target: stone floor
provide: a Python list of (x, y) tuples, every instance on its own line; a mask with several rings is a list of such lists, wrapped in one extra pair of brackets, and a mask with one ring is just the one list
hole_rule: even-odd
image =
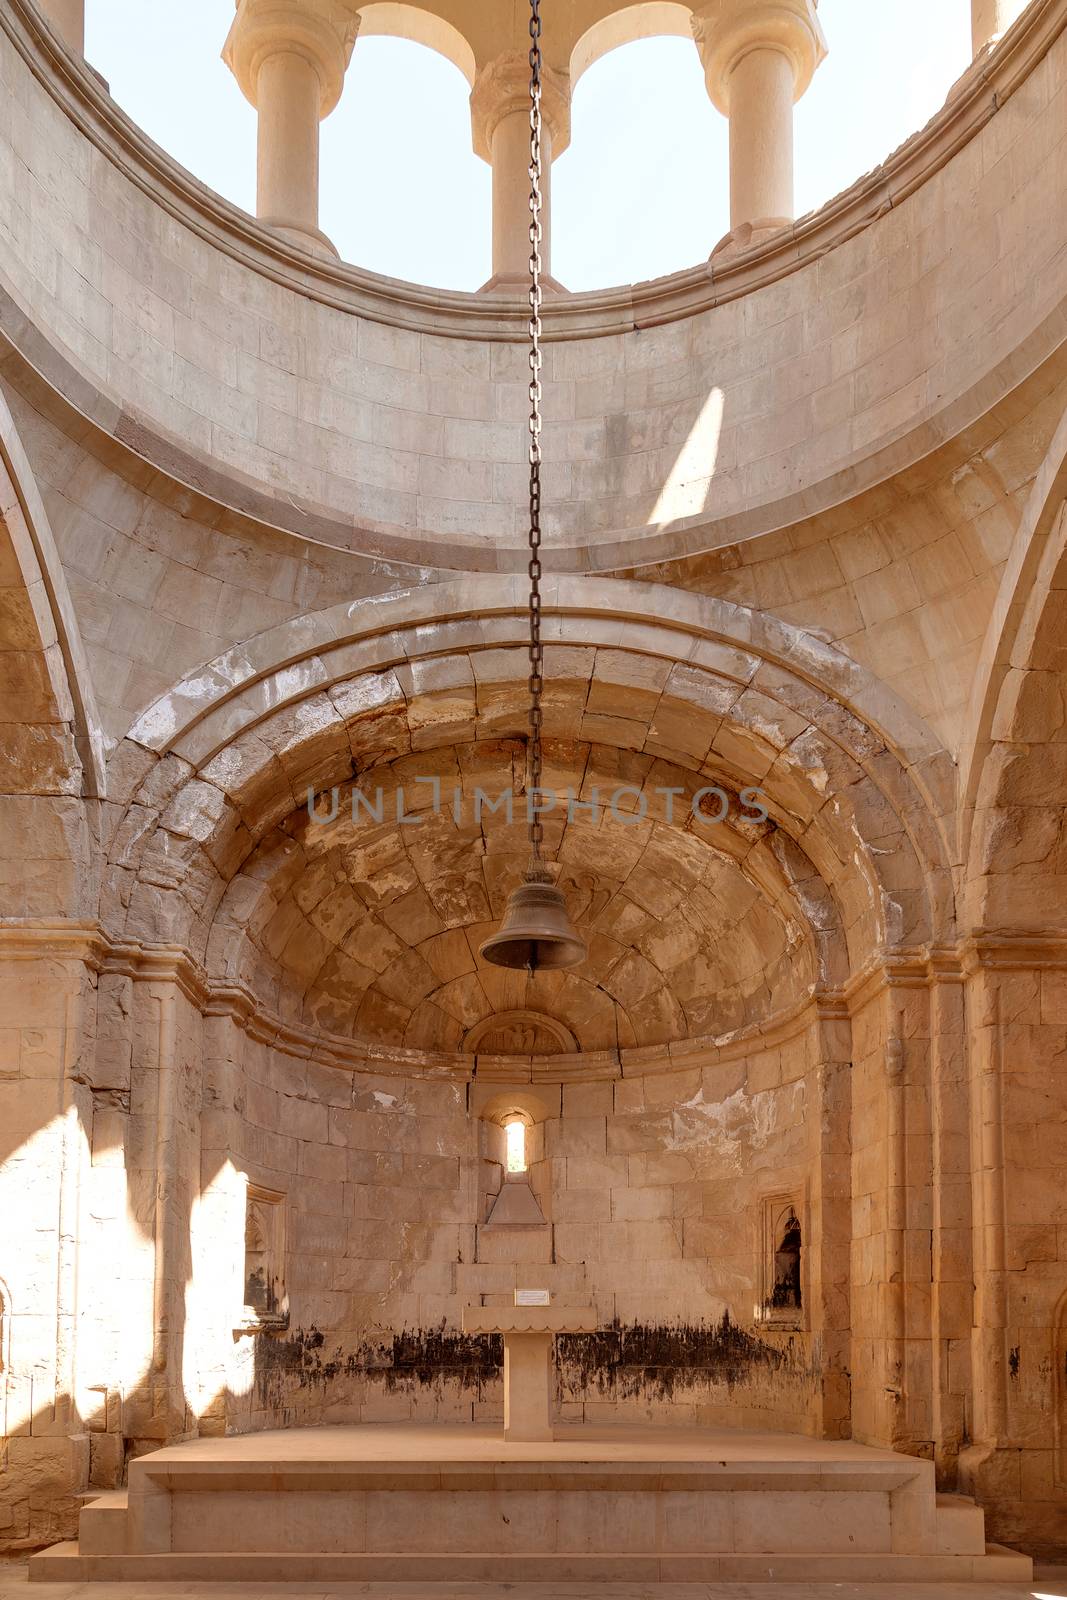
[(358, 1583), (329, 1586), (189, 1583), (85, 1584), (29, 1584), (25, 1564), (0, 1563), (0, 1600), (322, 1600), (358, 1598), (362, 1600), (1062, 1600), (1067, 1600), (1067, 1566), (1037, 1568), (1033, 1585), (887, 1584), (723, 1584), (597, 1585), (595, 1589), (577, 1584), (396, 1584)]

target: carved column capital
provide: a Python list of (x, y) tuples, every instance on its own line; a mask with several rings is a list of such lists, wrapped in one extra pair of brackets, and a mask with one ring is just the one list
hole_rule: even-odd
[(328, 115), (338, 103), (360, 24), (360, 14), (348, 0), (237, 0), (237, 12), (222, 53), (247, 99), (257, 106), (259, 73), (264, 62), (272, 56), (285, 53), (300, 56), (315, 69), (320, 85), (320, 118)]
[(707, 0), (691, 17), (692, 31), (703, 63), (709, 96), (722, 114), (730, 115), (730, 78), (742, 57), (755, 50), (775, 50), (786, 56), (792, 65), (795, 101), (807, 90), (815, 71), (828, 52), (826, 42), (817, 14), (818, 0)]
[[(474, 151), (484, 160), (490, 163), (493, 134), (500, 122), (511, 115), (529, 110), (530, 68), (526, 52), (515, 51), (500, 55), (478, 70), (470, 98)], [(570, 76), (547, 66), (542, 67), (542, 114), (544, 123), (550, 134), (552, 158), (558, 157), (568, 147), (570, 136)]]

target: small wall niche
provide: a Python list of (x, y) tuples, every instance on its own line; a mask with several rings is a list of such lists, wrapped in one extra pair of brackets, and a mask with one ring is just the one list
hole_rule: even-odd
[(548, 1224), (538, 1191), (543, 1180), (544, 1146), (544, 1121), (548, 1108), (536, 1095), (525, 1089), (497, 1092), (481, 1105), (479, 1117), (481, 1155), (487, 1164), (487, 1183), (483, 1227), (544, 1230)]
[(285, 1195), (250, 1182), (247, 1186), (244, 1249), (244, 1302), (241, 1330), (280, 1329), (288, 1327), (289, 1317), (285, 1280), (286, 1218)]
[(759, 1297), (758, 1320), (768, 1326), (799, 1330), (807, 1326), (806, 1293), (806, 1231), (803, 1206), (799, 1195), (781, 1193), (764, 1197), (760, 1204), (759, 1233)]

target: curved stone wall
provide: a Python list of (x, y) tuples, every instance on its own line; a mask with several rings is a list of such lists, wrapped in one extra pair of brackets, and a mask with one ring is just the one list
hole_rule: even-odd
[[(665, 280), (640, 295), (569, 296), (550, 319), (545, 406), (549, 531), (567, 567), (603, 566), (618, 558), (700, 549), (764, 529), (885, 477), (986, 411), (1060, 342), (1066, 270), (1059, 189), (1067, 51), (1061, 4), (1048, 0), (1002, 59), (973, 68), (940, 118), (875, 178), (719, 277), (705, 270)], [(518, 554), (524, 469), (525, 360), (513, 307), (486, 297), (433, 294), (320, 263), (289, 248), (183, 175), (130, 126), (89, 78), (61, 81), (46, 71), (47, 46), (20, 3), (3, 20), (3, 69), (14, 112), (4, 130), (2, 159), (16, 200), (0, 245), (7, 336), (121, 440), (221, 499), (298, 528), (300, 514), (324, 517), (336, 539), (362, 548), (365, 529), (396, 554), (457, 566), (512, 565)]]

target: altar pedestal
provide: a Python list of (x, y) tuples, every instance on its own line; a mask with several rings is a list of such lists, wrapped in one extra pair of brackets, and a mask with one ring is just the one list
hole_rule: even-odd
[(502, 1333), (504, 1342), (504, 1436), (510, 1442), (540, 1442), (552, 1440), (551, 1414), (553, 1340), (557, 1333), (593, 1333), (598, 1327), (594, 1308), (544, 1307), (466, 1307), (463, 1313), (463, 1331), (468, 1334)]

